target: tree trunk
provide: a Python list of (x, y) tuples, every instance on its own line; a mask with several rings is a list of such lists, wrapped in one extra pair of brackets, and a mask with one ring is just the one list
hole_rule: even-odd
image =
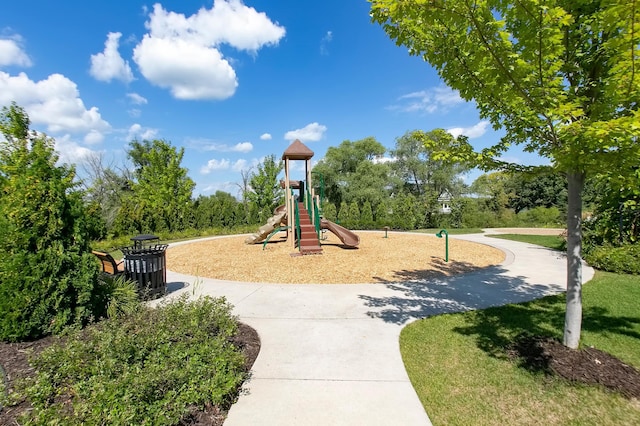
[(582, 261), (581, 257), (582, 237), (581, 227), (582, 205), (582, 191), (584, 183), (584, 174), (577, 172), (571, 172), (567, 174), (568, 184), (568, 207), (567, 230), (567, 279), (566, 302), (566, 311), (563, 344), (570, 348), (577, 350), (580, 338), (582, 317)]

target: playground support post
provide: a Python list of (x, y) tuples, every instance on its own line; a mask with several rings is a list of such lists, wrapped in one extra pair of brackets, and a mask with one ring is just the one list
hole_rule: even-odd
[(445, 235), (445, 262), (448, 262), (449, 258), (449, 250), (448, 237), (448, 233), (446, 229), (442, 229), (441, 231), (435, 234), (437, 238), (442, 238), (442, 233), (446, 234)]

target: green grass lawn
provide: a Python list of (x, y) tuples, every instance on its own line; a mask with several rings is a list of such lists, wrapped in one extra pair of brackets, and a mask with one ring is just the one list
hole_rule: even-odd
[(564, 250), (565, 242), (563, 238), (559, 236), (551, 235), (534, 235), (512, 234), (500, 234), (496, 235), (487, 235), (488, 237), (495, 238), (524, 242), (532, 244), (540, 245), (546, 247), (557, 250)]
[[(483, 230), (479, 228), (454, 228), (452, 229), (446, 229), (449, 235), (474, 234), (479, 233), (483, 233)], [(430, 233), (436, 234), (441, 231), (441, 228), (434, 228), (430, 229), (420, 229), (413, 232)]]
[[(590, 425), (640, 425), (640, 403), (595, 386), (575, 385), (547, 374), (526, 369), (508, 355), (508, 348), (516, 336), (524, 333), (562, 338), (565, 307), (565, 295), (557, 295), (522, 304), (516, 304), (470, 312), (435, 316), (410, 324), (401, 332), (400, 345), (404, 362), (413, 385), (433, 423), (437, 425), (499, 424)], [(611, 354), (640, 369), (640, 276), (607, 273), (598, 271), (593, 280), (583, 287), (583, 320), (581, 346), (591, 346)], [(521, 236), (528, 241), (531, 236)]]

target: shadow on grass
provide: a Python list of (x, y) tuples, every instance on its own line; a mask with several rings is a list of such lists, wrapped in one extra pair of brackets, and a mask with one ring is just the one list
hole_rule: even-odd
[[(491, 308), (471, 313), (466, 318), (467, 326), (454, 328), (455, 332), (475, 338), (477, 346), (491, 356), (502, 358), (508, 355), (508, 351), (514, 342), (525, 336), (545, 336), (561, 341), (563, 332), (566, 308), (564, 294), (555, 296), (549, 296), (530, 303), (514, 304)], [(633, 330), (634, 326), (640, 323), (640, 318), (615, 316), (608, 309), (601, 307), (588, 307), (583, 309), (582, 331), (616, 334), (640, 339), (640, 333)]]

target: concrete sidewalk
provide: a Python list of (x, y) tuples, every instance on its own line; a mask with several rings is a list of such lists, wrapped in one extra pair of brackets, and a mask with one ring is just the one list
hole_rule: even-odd
[[(261, 350), (252, 370), (252, 377), (245, 385), (246, 390), (231, 408), (225, 425), (426, 425), (431, 424), (405, 372), (399, 349), (399, 333), (407, 323), (428, 316), (525, 301), (564, 291), (566, 280), (566, 263), (563, 255), (537, 246), (487, 237), (481, 234), (454, 237), (498, 247), (506, 253), (506, 260), (502, 265), (463, 275), (421, 282), (351, 285), (308, 285), (243, 283), (193, 277), (172, 272), (167, 273), (169, 289), (176, 289), (168, 297), (174, 297), (184, 292), (195, 295), (226, 296), (241, 320), (256, 329), (261, 339)], [(586, 266), (583, 271), (584, 281), (591, 279), (594, 271)]]

